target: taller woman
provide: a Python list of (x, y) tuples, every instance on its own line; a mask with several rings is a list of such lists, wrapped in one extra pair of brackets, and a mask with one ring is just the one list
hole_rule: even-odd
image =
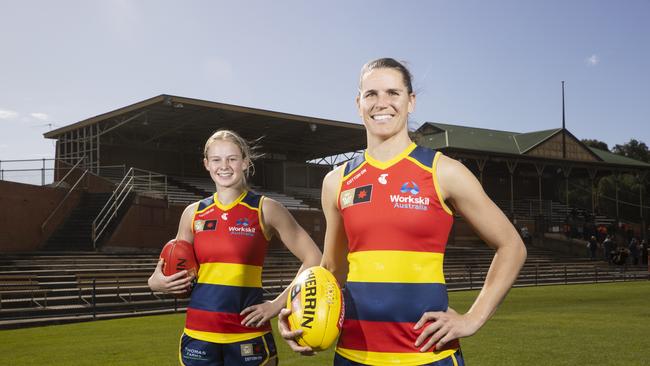
[[(517, 232), (501, 211), (487, 196), (473, 174), (460, 163), (435, 151), (418, 146), (409, 138), (407, 126), (408, 115), (415, 109), (416, 97), (412, 89), (410, 72), (394, 59), (385, 58), (369, 62), (361, 69), (357, 107), (367, 133), (367, 148), (364, 154), (329, 173), (323, 183), (322, 202), (327, 224), (322, 265), (331, 271), (345, 287), (346, 312), (342, 330), (336, 350), (334, 365), (464, 365), (458, 339), (472, 335), (491, 317), (515, 280), (526, 258), (526, 250)], [(484, 241), (496, 251), (482, 290), (467, 313), (459, 314), (449, 308), (443, 268), (443, 258), (455, 210), (469, 222)], [(292, 339), (297, 332), (289, 332), (283, 322), (288, 310), (281, 312), (281, 333), (295, 351), (306, 352), (310, 349), (299, 347)]]
[[(261, 272), (271, 235), (277, 235), (293, 254), (301, 260), (305, 268), (320, 264), (321, 253), (307, 233), (300, 227), (284, 206), (273, 200), (249, 191), (245, 180), (252, 165), (250, 149), (246, 141), (233, 131), (221, 130), (212, 135), (206, 142), (204, 150), (204, 165), (216, 186), (216, 194), (188, 206), (182, 214), (176, 238), (193, 243), (200, 267), (187, 311), (186, 322), (180, 345), (180, 362), (186, 366), (259, 365), (276, 365), (277, 355), (268, 320), (278, 314), (285, 304), (288, 290), (269, 302), (262, 302)], [(162, 259), (149, 280), (149, 285), (153, 290), (174, 293), (184, 292), (193, 280), (183, 271), (171, 276), (164, 276), (161, 271)]]

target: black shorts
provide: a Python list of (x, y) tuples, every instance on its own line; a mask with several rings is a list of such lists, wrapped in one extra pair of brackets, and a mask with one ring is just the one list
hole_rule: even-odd
[(247, 366), (273, 366), (277, 365), (277, 350), (271, 333), (270, 332), (262, 336), (239, 342), (222, 344), (203, 341), (195, 339), (185, 334), (181, 336), (179, 358), (182, 366), (220, 366), (224, 365)]

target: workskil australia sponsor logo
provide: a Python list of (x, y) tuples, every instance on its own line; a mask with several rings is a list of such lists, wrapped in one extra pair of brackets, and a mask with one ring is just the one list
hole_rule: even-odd
[(420, 190), (417, 184), (412, 181), (406, 181), (400, 189), (400, 194), (390, 194), (390, 201), (393, 205), (394, 208), (407, 209), (411, 209), (425, 211), (429, 209), (430, 200), (429, 197), (418, 197)]
[(242, 218), (237, 220), (234, 226), (229, 226), (228, 229), (230, 234), (233, 235), (254, 236), (256, 232), (256, 227), (250, 227), (249, 219), (245, 218)]

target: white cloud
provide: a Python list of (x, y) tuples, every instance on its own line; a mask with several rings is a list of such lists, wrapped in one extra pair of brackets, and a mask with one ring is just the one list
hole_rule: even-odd
[(600, 60), (598, 56), (599, 55), (593, 54), (591, 56), (585, 59), (586, 64), (589, 66), (596, 66), (598, 63), (599, 65)]
[(8, 110), (0, 109), (0, 119), (12, 119), (17, 117), (18, 115), (18, 113), (14, 111)]
[(42, 113), (37, 112), (35, 113), (34, 113), (29, 114), (33, 117), (42, 121), (46, 121), (49, 120), (49, 115)]

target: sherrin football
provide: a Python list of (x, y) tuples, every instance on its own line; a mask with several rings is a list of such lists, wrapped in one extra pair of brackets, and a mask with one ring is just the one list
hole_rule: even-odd
[(316, 266), (307, 269), (300, 274), (291, 286), (287, 303), (287, 308), (292, 311), (288, 318), (289, 324), (291, 330), (303, 329), (303, 334), (297, 339), (298, 345), (311, 347), (315, 351), (322, 351), (331, 346), (338, 336), (343, 322), (344, 314), (344, 305), (342, 293), (337, 281), (330, 271), (322, 267)]
[[(169, 276), (174, 274), (183, 270), (187, 270), (189, 275), (196, 277), (200, 268), (195, 256), (193, 244), (190, 243), (184, 240), (177, 239), (173, 239), (166, 243), (161, 252), (160, 256), (164, 261), (162, 271), (165, 276)], [(190, 295), (191, 290), (189, 290), (184, 293), (176, 295), (178, 297), (186, 297)]]

